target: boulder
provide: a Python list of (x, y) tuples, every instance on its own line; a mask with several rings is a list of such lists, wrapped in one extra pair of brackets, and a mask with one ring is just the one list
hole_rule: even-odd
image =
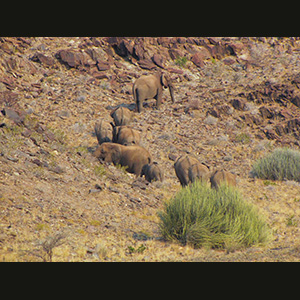
[(200, 53), (198, 53), (200, 52), (196, 53), (192, 56), (191, 60), (196, 66), (201, 68), (204, 67), (204, 56)]
[(152, 60), (155, 64), (161, 68), (164, 68), (165, 60), (162, 56), (158, 54), (154, 54), (152, 58)]
[(39, 52), (38, 52), (36, 53), (35, 53), (33, 57), (31, 59), (32, 61), (42, 63), (42, 64), (47, 66), (51, 66), (55, 64), (55, 60), (51, 57)]
[(157, 67), (156, 66), (150, 59), (143, 59), (137, 62), (139, 66), (143, 69), (151, 70)]
[(81, 52), (72, 50), (60, 50), (56, 55), (57, 58), (62, 59), (60, 60), (69, 66), (69, 67), (73, 67), (75, 68), (81, 65), (83, 65), (87, 64), (89, 57), (86, 53)]

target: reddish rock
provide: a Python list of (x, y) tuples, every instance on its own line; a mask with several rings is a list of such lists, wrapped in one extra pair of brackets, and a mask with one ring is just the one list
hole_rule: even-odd
[(139, 61), (138, 60), (138, 65), (143, 69), (145, 69), (150, 70), (156, 68), (155, 64), (149, 59), (144, 59)]
[(16, 86), (15, 79), (10, 76), (7, 76), (4, 75), (0, 76), (0, 82), (4, 83), (9, 90), (14, 89)]
[(47, 56), (42, 53), (36, 52), (38, 53), (35, 53), (33, 57), (31, 59), (32, 61), (41, 63), (47, 66), (51, 66), (54, 65), (55, 61), (52, 57), (48, 56)]
[(88, 59), (88, 58), (87, 54), (82, 52), (69, 50), (61, 50), (57, 53), (57, 57), (59, 58), (70, 67), (77, 67), (81, 65), (85, 65), (87, 63)]
[(191, 59), (191, 60), (196, 66), (201, 68), (204, 67), (205, 63), (204, 65), (204, 57), (201, 53), (197, 52), (199, 53), (194, 54)]
[(158, 54), (154, 54), (152, 58), (152, 60), (155, 64), (161, 68), (164, 68), (165, 60), (162, 56)]
[(140, 60), (144, 59), (144, 53), (145, 51), (141, 44), (137, 44), (134, 46), (134, 50), (133, 54)]
[(123, 45), (123, 46), (127, 52), (128, 53), (131, 55), (133, 55), (134, 49), (134, 41), (130, 40), (131, 41), (124, 40), (122, 41)]
[(109, 69), (110, 69), (110, 64), (108, 62), (102, 61), (97, 61), (97, 67), (99, 71), (105, 71)]
[(171, 73), (179, 74), (183, 74), (183, 70), (170, 67), (166, 69), (168, 70), (167, 71)]
[(178, 49), (172, 48), (173, 49), (169, 49), (168, 52), (170, 56), (171, 59), (174, 60), (180, 57), (183, 57), (184, 56), (184, 52), (183, 51)]
[(0, 105), (2, 106), (11, 107), (15, 105), (19, 100), (19, 98), (18, 94), (10, 91), (4, 91), (0, 92)]
[(104, 71), (97, 71), (99, 70), (95, 67), (93, 68), (91, 68), (89, 73), (95, 78), (98, 79), (108, 79), (108, 77), (105, 73)]
[(227, 44), (228, 50), (229, 50), (231, 55), (235, 55), (236, 56), (240, 55), (243, 50), (245, 49), (246, 45), (244, 43), (238, 42), (231, 42)]

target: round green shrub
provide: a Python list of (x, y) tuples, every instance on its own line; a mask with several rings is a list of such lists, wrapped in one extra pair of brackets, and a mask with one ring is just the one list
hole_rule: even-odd
[(253, 175), (257, 177), (262, 179), (279, 180), (294, 180), (300, 182), (300, 153), (299, 151), (287, 148), (277, 148), (271, 153), (255, 162), (251, 171)]
[(211, 189), (207, 183), (197, 181), (189, 186), (180, 190), (169, 202), (165, 203), (163, 211), (159, 212), (160, 224), (160, 232), (165, 240), (177, 240), (184, 245), (188, 244), (192, 245), (196, 248), (203, 246), (214, 248), (227, 248), (225, 249), (247, 247), (256, 244), (263, 244), (267, 242), (271, 239), (271, 230), (263, 218), (254, 206), (244, 201), (237, 189), (224, 185), (217, 189)]

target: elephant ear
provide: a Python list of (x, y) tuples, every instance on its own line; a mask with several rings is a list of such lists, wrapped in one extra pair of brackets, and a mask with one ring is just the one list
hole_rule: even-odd
[(166, 77), (166, 75), (162, 74), (161, 77), (161, 83), (164, 88), (167, 88), (169, 86), (168, 81)]
[(114, 164), (119, 164), (120, 162), (121, 155), (120, 154), (120, 149), (116, 147), (115, 149), (115, 147), (111, 149), (111, 154), (110, 152), (112, 161)]

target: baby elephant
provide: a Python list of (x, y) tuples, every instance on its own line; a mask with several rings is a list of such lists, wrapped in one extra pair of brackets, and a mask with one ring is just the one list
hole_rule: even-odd
[(131, 145), (139, 145), (140, 141), (140, 132), (127, 126), (115, 126), (113, 130), (113, 137), (112, 141), (115, 143), (116, 143), (128, 146)]
[(132, 113), (128, 108), (120, 106), (111, 113), (111, 116), (114, 120), (115, 126), (117, 126), (128, 125), (131, 121), (132, 117)]
[(102, 120), (98, 123), (96, 123), (94, 128), (95, 132), (99, 145), (100, 145), (104, 142), (111, 142), (113, 137), (112, 133), (112, 129), (111, 124)]
[(202, 180), (208, 180), (208, 177), (209, 171), (208, 167), (203, 164), (199, 162), (197, 158), (191, 155), (185, 155), (179, 157), (174, 164), (175, 172), (180, 182), (183, 187), (188, 185), (189, 183), (193, 182), (197, 179)]
[(150, 164), (152, 160), (150, 153), (144, 148), (136, 145), (132, 146), (126, 146), (118, 144), (112, 143), (102, 143), (96, 150), (93, 155), (99, 159), (109, 163), (111, 162), (115, 165), (127, 166), (126, 172), (133, 173), (137, 176), (141, 176), (142, 167), (146, 164)]
[(145, 179), (149, 182), (151, 183), (153, 181), (159, 181), (163, 182), (164, 178), (164, 174), (163, 173), (159, 167), (156, 161), (151, 164), (148, 164), (144, 165), (142, 169), (141, 176), (145, 175)]
[(223, 170), (215, 170), (217, 171), (213, 172), (210, 179), (212, 189), (213, 188), (217, 188), (223, 183), (225, 183), (232, 186), (236, 186), (236, 176), (233, 174), (227, 171)]

